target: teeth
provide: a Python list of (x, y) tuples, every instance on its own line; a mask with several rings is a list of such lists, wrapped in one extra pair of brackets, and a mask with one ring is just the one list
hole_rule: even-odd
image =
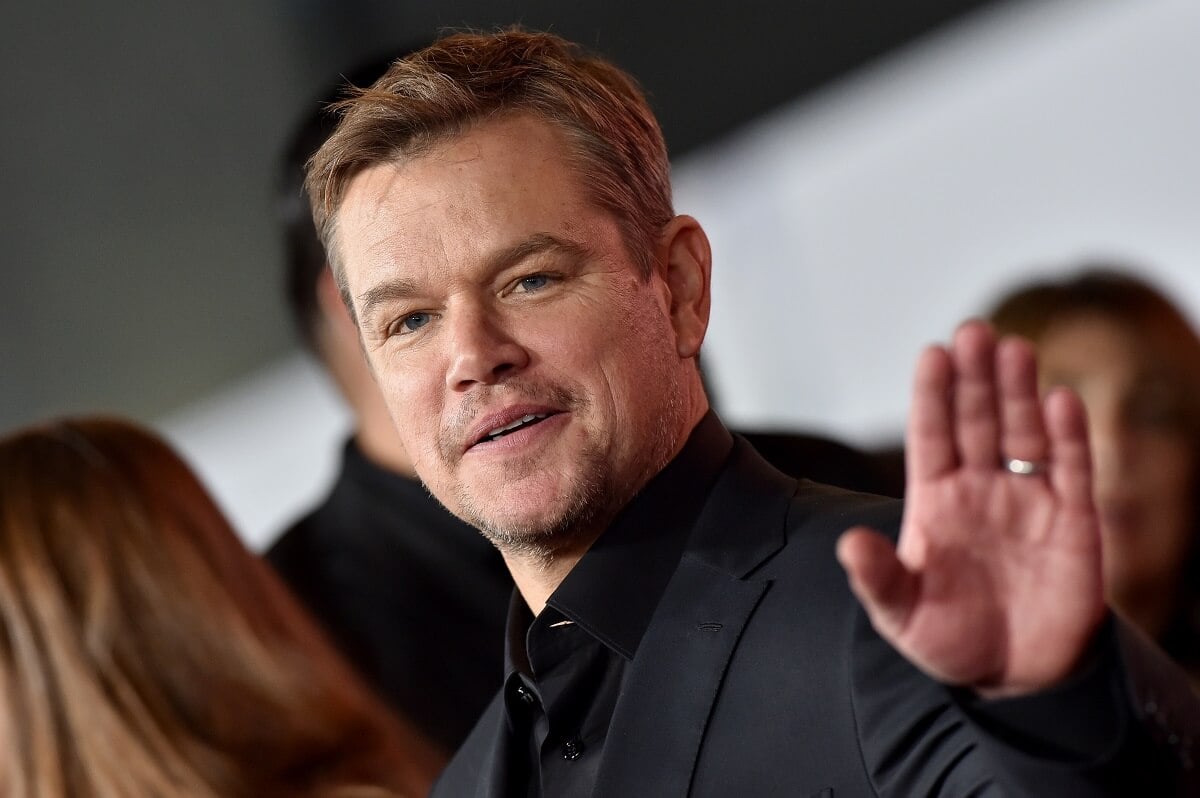
[(490, 438), (494, 438), (516, 429), (532, 421), (546, 418), (548, 414), (528, 414), (507, 425), (495, 429), (489, 432), (486, 437)]

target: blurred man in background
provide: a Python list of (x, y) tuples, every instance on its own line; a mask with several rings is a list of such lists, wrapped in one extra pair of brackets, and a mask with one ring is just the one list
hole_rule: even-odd
[[(342, 80), (298, 127), (284, 159), (279, 199), (286, 238), (288, 299), (300, 337), (327, 371), (352, 411), (355, 428), (344, 446), (340, 473), (326, 500), (282, 534), (265, 556), (321, 622), (350, 661), (389, 704), (448, 754), (459, 745), (500, 683), (504, 619), (512, 584), (499, 553), (473, 529), (447, 512), (419, 483), (362, 352), (357, 331), (339, 297), (303, 191), (303, 165), (331, 132), (335, 121), (324, 109), (347, 85)], [(349, 85), (370, 85), (391, 60), (381, 58), (348, 75)]]

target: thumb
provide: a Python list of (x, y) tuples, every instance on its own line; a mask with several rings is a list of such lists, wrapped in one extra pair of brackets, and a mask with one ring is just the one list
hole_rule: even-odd
[(886, 639), (895, 640), (905, 629), (919, 592), (919, 577), (907, 569), (897, 556), (895, 548), (890, 539), (870, 528), (856, 527), (847, 531), (839, 538), (836, 551), (837, 558), (847, 573), (851, 589), (864, 607), (875, 629)]

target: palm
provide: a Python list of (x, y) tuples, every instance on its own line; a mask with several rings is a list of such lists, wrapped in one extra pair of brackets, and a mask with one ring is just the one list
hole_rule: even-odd
[[(908, 432), (908, 496), (898, 547), (865, 530), (851, 530), (838, 551), (877, 630), (913, 663), (940, 680), (998, 694), (1023, 693), (1051, 685), (1071, 672), (1103, 616), (1098, 526), (1090, 495), (1090, 462), (1082, 409), (1077, 398), (1066, 392), (1051, 395), (1044, 405), (1038, 400), (1033, 355), (1025, 344), (1006, 340), (998, 348), (985, 324), (973, 323), (960, 328), (951, 351), (936, 348), (926, 352), (919, 363)], [(1013, 475), (999, 464), (1007, 457), (1049, 462), (1046, 475)]]

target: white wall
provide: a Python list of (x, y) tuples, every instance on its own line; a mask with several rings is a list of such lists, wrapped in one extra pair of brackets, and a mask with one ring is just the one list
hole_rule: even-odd
[(322, 498), (336, 474), (343, 440), (350, 426), (349, 414), (335, 388), (309, 356), (298, 353), (227, 389), (162, 420), (155, 427), (184, 454), (248, 544), (255, 549), (264, 548), (287, 523)]
[[(1076, 258), (1094, 254), (1134, 257), (1200, 317), (1200, 154), (1200, 109), (1195, 88), (1200, 71), (1200, 5), (1185, 0), (1038, 0), (987, 11), (676, 165), (677, 206), (702, 219), (715, 245), (714, 318), (705, 352), (711, 379), (730, 422), (823, 429), (864, 444), (894, 436), (901, 426), (911, 365), (923, 343), (945, 337), (961, 317), (984, 310), (997, 291), (1038, 270), (1060, 270)], [(222, 395), (163, 421), (163, 429), (186, 451), (252, 545), (261, 546), (291, 517), (318, 498), (334, 470), (346, 418), (327, 384), (299, 356)]]
[(823, 428), (855, 441), (871, 443), (901, 428), (911, 365), (925, 342), (946, 337), (960, 318), (985, 311), (996, 293), (1034, 272), (1060, 271), (1078, 258), (1098, 254), (1132, 258), (1153, 267), (1149, 274), (1177, 295), (1195, 316), (1200, 310), (1200, 103), (1198, 99), (1200, 3), (1076, 0), (1014, 4), (979, 16), (824, 93), (780, 112), (677, 168), (677, 207), (702, 219), (714, 243), (714, 317), (707, 346), (710, 374), (730, 421)]

